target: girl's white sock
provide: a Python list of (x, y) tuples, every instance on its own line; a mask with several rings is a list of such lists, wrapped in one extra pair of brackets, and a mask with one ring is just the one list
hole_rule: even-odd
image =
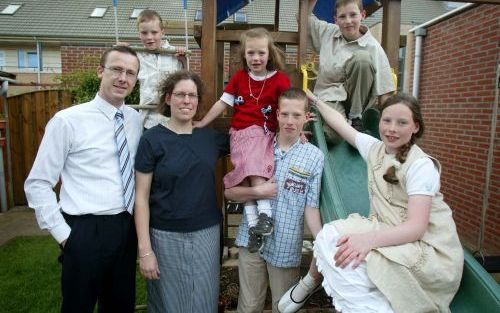
[(272, 211), (270, 203), (270, 201), (266, 199), (262, 200), (257, 200), (257, 209), (259, 214), (261, 213), (265, 213), (268, 217), (272, 217)]
[(257, 208), (257, 206), (253, 204), (251, 205), (245, 205), (244, 208), (245, 215), (247, 219), (249, 226), (252, 227), (256, 225), (258, 221)]

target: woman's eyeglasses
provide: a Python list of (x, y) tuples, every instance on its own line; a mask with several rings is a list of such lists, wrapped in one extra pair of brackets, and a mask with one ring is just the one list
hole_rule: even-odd
[(178, 100), (184, 100), (186, 96), (190, 98), (188, 99), (192, 101), (199, 100), (199, 95), (193, 93), (177, 92), (173, 92), (172, 95)]

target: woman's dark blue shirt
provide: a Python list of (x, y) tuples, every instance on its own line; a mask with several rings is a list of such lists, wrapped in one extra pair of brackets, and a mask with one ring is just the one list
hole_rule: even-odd
[(150, 210), (150, 227), (167, 231), (184, 232), (196, 231), (220, 223), (222, 219), (221, 209), (217, 206), (215, 183), (215, 171), (217, 161), (220, 157), (229, 154), (229, 145), (228, 136), (209, 128), (194, 128), (192, 134), (177, 134), (162, 125), (158, 125), (146, 131), (141, 138), (139, 144), (135, 162), (135, 170), (144, 173), (153, 173), (149, 202)]

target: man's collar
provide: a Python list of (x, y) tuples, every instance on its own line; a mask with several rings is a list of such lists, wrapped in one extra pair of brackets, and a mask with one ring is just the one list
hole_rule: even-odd
[(117, 108), (108, 102), (104, 99), (97, 93), (95, 98), (94, 99), (96, 106), (109, 120), (113, 120), (117, 111), (120, 110), (122, 111), (123, 107), (124, 104), (122, 103), (119, 108)]
[[(280, 147), (279, 146), (278, 138), (279, 134), (277, 134), (274, 138), (273, 144), (274, 144), (275, 149), (282, 151)], [(287, 151), (287, 152), (294, 148), (297, 144), (300, 144), (300, 137), (299, 137), (294, 144), (291, 145)]]
[[(355, 42), (360, 46), (364, 47), (366, 46), (368, 42), (368, 38), (370, 34), (370, 32), (369, 28), (365, 25), (360, 25), (360, 31), (362, 34), (362, 36), (357, 39), (353, 41), (348, 42), (350, 43), (354, 43)], [(342, 37), (342, 33), (341, 33), (340, 29), (338, 29), (338, 32), (334, 33), (333, 37), (338, 38)]]

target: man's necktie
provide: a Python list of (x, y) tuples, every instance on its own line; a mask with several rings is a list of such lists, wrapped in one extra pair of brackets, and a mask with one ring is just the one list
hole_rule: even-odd
[(123, 185), (124, 197), (124, 206), (131, 215), (133, 212), (134, 205), (135, 185), (134, 178), (130, 153), (128, 147), (124, 129), (124, 125), (123, 121), (124, 117), (122, 112), (118, 110), (115, 115), (115, 136), (118, 149), (119, 163)]

